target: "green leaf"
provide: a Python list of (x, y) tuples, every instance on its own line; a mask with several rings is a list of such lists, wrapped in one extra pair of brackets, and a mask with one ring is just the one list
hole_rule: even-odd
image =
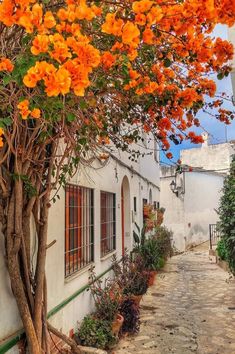
[(86, 101), (82, 99), (81, 99), (79, 103), (79, 105), (81, 108), (82, 109), (86, 109), (88, 107)]
[(2, 80), (3, 85), (5, 86), (9, 84), (11, 82), (12, 78), (10, 75), (5, 75)]
[(0, 127), (4, 129), (5, 128), (11, 125), (12, 123), (12, 119), (10, 117), (6, 117), (4, 118), (0, 118)]
[(218, 81), (219, 80), (222, 80), (224, 78), (224, 74), (223, 73), (219, 73), (217, 76)]
[(74, 121), (76, 117), (75, 114), (71, 113), (67, 113), (66, 118), (68, 122), (73, 122)]
[(165, 58), (164, 61), (164, 66), (166, 67), (170, 67), (172, 63), (172, 62), (169, 58)]

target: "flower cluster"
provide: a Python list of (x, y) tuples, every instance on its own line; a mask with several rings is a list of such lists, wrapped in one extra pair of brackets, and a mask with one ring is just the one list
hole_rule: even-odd
[[(201, 126), (196, 116), (197, 112), (206, 104), (206, 96), (214, 97), (216, 90), (216, 82), (206, 77), (213, 71), (221, 78), (228, 75), (231, 69), (229, 65), (233, 55), (233, 47), (231, 43), (220, 38), (215, 39), (208, 35), (219, 22), (231, 26), (235, 23), (235, 16), (230, 0), (197, 1), (187, 0), (169, 3), (159, 0), (127, 0), (123, 5), (115, 1), (110, 5), (100, 2), (81, 0), (66, 0), (63, 5), (57, 4), (52, 7), (35, 0), (2, 0), (0, 7), (0, 23), (7, 27), (19, 28), (25, 32), (22, 38), (27, 42), (25, 53), (31, 57), (31, 65), (25, 65), (23, 83), (30, 94), (48, 97), (82, 96), (89, 97), (90, 93), (103, 95), (111, 90), (121, 93), (129, 103), (130, 107), (137, 106), (147, 113), (142, 120), (138, 115), (131, 120), (131, 124), (140, 124), (146, 132), (154, 131), (164, 150), (169, 149), (169, 136), (172, 141), (180, 143), (185, 136), (180, 133), (193, 126)], [(96, 119), (98, 106), (84, 118), (84, 124), (89, 125), (91, 121), (96, 123), (97, 130), (108, 130), (110, 109), (104, 109), (102, 123)], [(0, 59), (0, 71), (12, 72), (16, 58), (14, 54), (9, 59), (5, 57)], [(27, 105), (23, 106), (21, 101), (20, 106), (21, 115), (24, 120), (30, 115), (39, 116), (39, 112), (32, 113)], [(217, 118), (226, 123), (231, 121), (232, 117), (228, 112), (222, 111)], [(100, 144), (109, 143), (110, 139), (106, 133), (97, 135)], [(187, 137), (195, 143), (201, 142), (201, 137), (195, 137), (193, 133)]]
[(40, 118), (41, 113), (40, 109), (36, 108), (33, 108), (31, 111), (29, 108), (29, 101), (26, 99), (22, 101), (17, 105), (18, 110), (19, 109), (22, 119), (25, 120), (30, 116), (33, 118), (37, 119)]
[(4, 71), (11, 72), (13, 71), (14, 66), (10, 60), (4, 57), (3, 57), (1, 58), (0, 59), (0, 71)]

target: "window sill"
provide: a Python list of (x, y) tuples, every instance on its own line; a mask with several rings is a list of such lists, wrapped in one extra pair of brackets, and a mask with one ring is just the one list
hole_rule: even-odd
[(113, 251), (112, 251), (104, 256), (100, 259), (101, 261), (101, 262), (106, 260), (110, 258), (115, 254), (116, 254), (117, 251), (115, 250)]
[(75, 273), (72, 274), (65, 278), (65, 283), (68, 283), (73, 280), (85, 273), (87, 273), (91, 267), (94, 267), (95, 263), (93, 262), (91, 263), (85, 267), (79, 270)]

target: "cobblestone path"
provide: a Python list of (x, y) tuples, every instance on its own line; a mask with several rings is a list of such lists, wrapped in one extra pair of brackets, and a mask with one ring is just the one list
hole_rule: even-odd
[(141, 303), (141, 329), (139, 335), (121, 340), (118, 347), (113, 353), (118, 354), (138, 354), (142, 353), (155, 354), (188, 354), (192, 353), (203, 354), (235, 354), (235, 280), (229, 280), (229, 275), (215, 264), (211, 263), (208, 256), (208, 252), (195, 251), (176, 256), (170, 259), (163, 272), (158, 274), (154, 286), (150, 288)]

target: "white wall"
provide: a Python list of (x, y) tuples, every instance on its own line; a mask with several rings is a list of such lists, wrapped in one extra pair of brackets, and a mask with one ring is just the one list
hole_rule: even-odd
[(185, 197), (184, 201), (185, 217), (185, 223), (186, 243), (187, 245), (200, 243), (209, 240), (209, 224), (215, 224), (219, 218), (216, 210), (218, 210), (223, 184), (224, 177), (214, 174), (202, 172), (186, 172), (185, 187)]
[(179, 250), (185, 250), (185, 241), (184, 237), (185, 237), (184, 207), (184, 203), (182, 198), (177, 198), (175, 194), (171, 191), (170, 184), (175, 178), (175, 167), (169, 167), (161, 166), (161, 181), (160, 188), (161, 186), (160, 203), (161, 207), (165, 208), (164, 219), (164, 225), (172, 231), (173, 231), (173, 245)]
[(184, 251), (190, 244), (199, 244), (209, 239), (209, 224), (215, 224), (218, 220), (218, 215), (214, 209), (218, 209), (219, 201), (223, 184), (224, 177), (218, 174), (203, 172), (185, 172), (185, 193), (178, 197), (171, 191), (170, 186), (171, 181), (175, 178), (175, 168), (161, 167), (161, 206), (166, 208), (164, 216), (164, 224), (173, 231), (173, 239), (175, 247), (180, 251)]
[(231, 160), (231, 156), (235, 153), (235, 144), (224, 143), (222, 144), (218, 144), (210, 145), (202, 144), (202, 146), (197, 148), (188, 149), (182, 150), (180, 154), (180, 158), (183, 164), (188, 165), (193, 167), (202, 168), (208, 170), (214, 170), (220, 173), (226, 173), (229, 169)]
[[(121, 220), (121, 185), (124, 177), (128, 178), (130, 189), (130, 207), (127, 211), (131, 222), (129, 235), (125, 234), (125, 245), (131, 250), (133, 243), (133, 232), (134, 222), (142, 226), (143, 218), (142, 199), (149, 199), (149, 192), (151, 187), (154, 202), (160, 200), (159, 189), (129, 169), (116, 160), (109, 158), (105, 163), (105, 167), (101, 168), (102, 166), (99, 162), (95, 162), (92, 168), (81, 167), (79, 171), (70, 182), (88, 188), (94, 188), (94, 202), (95, 208), (94, 213), (95, 247), (94, 258), (95, 270), (98, 276), (110, 267), (111, 263), (111, 255), (108, 255), (101, 260), (100, 255), (100, 190), (115, 193), (116, 193), (116, 251), (117, 257), (121, 257), (122, 243)], [(65, 192), (62, 187), (59, 193), (60, 199), (51, 207), (49, 218), (48, 244), (55, 239), (56, 243), (47, 251), (47, 258), (46, 267), (48, 287), (48, 311), (49, 311), (72, 295), (83, 286), (87, 284), (89, 275), (88, 268), (84, 269), (70, 277), (65, 279), (64, 274), (65, 226)], [(4, 264), (3, 249), (3, 244), (1, 244), (0, 257), (0, 277), (1, 281), (0, 294), (0, 312), (1, 316), (0, 327), (0, 341), (10, 335), (21, 327), (17, 308), (10, 287), (6, 269)], [(50, 319), (51, 323), (66, 333), (71, 329), (77, 327), (77, 322), (82, 320), (83, 317), (93, 309), (91, 298), (89, 292), (85, 291), (56, 314)], [(153, 156), (149, 158), (149, 164), (144, 172), (146, 179), (150, 173), (151, 180), (157, 185), (160, 186), (159, 173), (159, 165), (154, 161)], [(137, 212), (133, 213), (134, 207), (134, 197), (137, 197)], [(14, 348), (8, 353), (14, 353)], [(3, 236), (0, 241), (3, 242)], [(136, 172), (140, 173), (140, 169)]]

